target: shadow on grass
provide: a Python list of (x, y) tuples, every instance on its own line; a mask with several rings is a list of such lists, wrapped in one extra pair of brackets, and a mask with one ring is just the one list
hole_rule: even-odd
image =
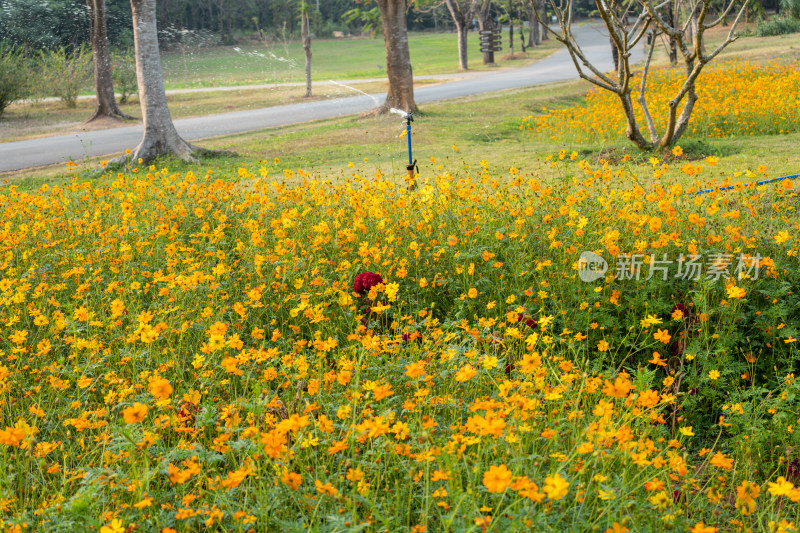
[(599, 161), (604, 160), (612, 164), (618, 164), (625, 161), (630, 161), (635, 164), (641, 164), (648, 163), (651, 158), (656, 158), (661, 162), (672, 164), (679, 164), (680, 162), (699, 161), (711, 156), (719, 158), (741, 153), (742, 149), (741, 143), (716, 139), (713, 144), (706, 139), (684, 138), (676, 144), (681, 147), (682, 151), (681, 155), (675, 155), (671, 149), (640, 150), (627, 140), (621, 139), (612, 143), (586, 147), (578, 151), (581, 158)]

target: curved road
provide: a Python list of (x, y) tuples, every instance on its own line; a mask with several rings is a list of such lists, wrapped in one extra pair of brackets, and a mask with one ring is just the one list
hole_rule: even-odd
[[(365, 95), (175, 120), (176, 129), (185, 139), (193, 141), (200, 139), (359, 113), (370, 110), (385, 98), (385, 94)], [(141, 139), (143, 128), (139, 125), (13, 142), (0, 143), (0, 172), (5, 172), (66, 162), (71, 159), (100, 156), (122, 152), (137, 145)], [(419, 104), (489, 92), (573, 79), (578, 75), (566, 50), (562, 49), (542, 61), (519, 68), (471, 76), (465, 79), (415, 89), (415, 100)], [(586, 24), (573, 30), (588, 60), (604, 72), (613, 68), (610, 46), (607, 34), (594, 24)], [(632, 57), (632, 62), (638, 61), (640, 57)]]

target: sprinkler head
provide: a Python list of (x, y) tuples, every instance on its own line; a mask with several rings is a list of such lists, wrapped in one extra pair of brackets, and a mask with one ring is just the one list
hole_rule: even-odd
[(413, 121), (413, 117), (412, 113), (403, 111), (404, 110), (397, 109), (395, 108), (391, 108), (390, 111), (391, 113), (400, 115), (403, 119), (407, 120), (409, 124)]

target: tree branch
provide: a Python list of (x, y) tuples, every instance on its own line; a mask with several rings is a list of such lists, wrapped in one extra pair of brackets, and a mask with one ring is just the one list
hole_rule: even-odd
[[(542, 20), (541, 15), (533, 2), (532, 4), (535, 15), (539, 23), (547, 27), (548, 31), (554, 35), (555, 39), (562, 43), (566, 48), (571, 57), (580, 77), (604, 89), (617, 93), (619, 92), (619, 88), (614, 81), (604, 74), (587, 60), (580, 47), (571, 32), (571, 20), (568, 8), (569, 0), (566, 7), (556, 6), (553, 0), (550, 0), (550, 5), (556, 13), (556, 16), (560, 23), (561, 29), (561, 33), (557, 32), (551, 28)], [(580, 65), (581, 63), (599, 79), (596, 80), (586, 75)]]
[(655, 39), (656, 35), (654, 33), (653, 37), (643, 70), (640, 88), (640, 94), (638, 100), (641, 108), (650, 134), (651, 142), (654, 144), (658, 142), (658, 134), (653, 119), (649, 112), (646, 102), (646, 82), (653, 53), (655, 46)]
[(702, 58), (706, 63), (714, 59), (721, 51), (738, 38), (739, 37), (734, 35), (735, 30), (740, 20), (743, 15), (748, 4), (748, 0), (745, 0), (734, 21), (732, 24), (725, 41), (716, 48), (711, 54), (702, 56)]

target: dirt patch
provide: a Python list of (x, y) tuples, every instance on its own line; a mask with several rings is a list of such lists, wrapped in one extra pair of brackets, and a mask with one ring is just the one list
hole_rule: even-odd
[(141, 120), (120, 120), (103, 117), (90, 122), (85, 122), (77, 124), (74, 127), (73, 132), (92, 131), (135, 125), (141, 122)]
[(617, 164), (629, 161), (638, 164), (649, 162), (650, 158), (657, 158), (660, 162), (670, 164), (670, 165), (702, 160), (711, 155), (719, 155), (712, 152), (708, 146), (693, 146), (697, 143), (693, 143), (682, 148), (682, 153), (678, 156), (670, 149), (647, 151), (638, 150), (635, 146), (614, 146), (604, 148), (598, 152), (585, 152), (585, 155), (594, 157), (598, 161), (602, 159), (612, 164)]

